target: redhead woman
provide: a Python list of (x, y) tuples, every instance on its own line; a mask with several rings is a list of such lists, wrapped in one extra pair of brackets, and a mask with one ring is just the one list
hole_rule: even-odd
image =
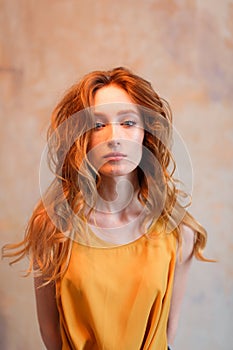
[(7, 245), (4, 249), (4, 256), (13, 257), (17, 261), (27, 255), (30, 260), (29, 272), (33, 271), (35, 278), (35, 291), (38, 317), (42, 338), (48, 350), (146, 350), (165, 350), (173, 346), (187, 277), (193, 256), (204, 261), (202, 251), (206, 244), (207, 235), (205, 230), (182, 205), (180, 198), (185, 195), (178, 187), (174, 178), (175, 162), (171, 153), (172, 131), (172, 116), (168, 103), (154, 91), (150, 83), (125, 68), (120, 67), (109, 71), (95, 71), (88, 74), (68, 91), (53, 112), (48, 133), (48, 147), (49, 163), (54, 175), (54, 179), (35, 209), (29, 222), (24, 240), (18, 244)]

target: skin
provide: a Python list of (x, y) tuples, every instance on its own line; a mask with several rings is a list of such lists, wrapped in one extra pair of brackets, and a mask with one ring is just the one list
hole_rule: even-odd
[[(94, 113), (96, 126), (91, 135), (89, 146), (89, 156), (91, 161), (101, 174), (104, 184), (107, 179), (107, 185), (114, 184), (120, 178), (127, 179), (137, 185), (137, 167), (141, 159), (142, 153), (142, 145), (144, 134), (142, 119), (136, 107), (125, 91), (113, 85), (98, 90), (94, 99)], [(110, 192), (107, 192), (109, 199)], [(115, 152), (118, 156), (114, 156)]]
[(142, 119), (136, 107), (133, 103), (128, 94), (122, 89), (114, 85), (110, 85), (97, 91), (94, 100), (95, 129), (93, 131), (90, 139), (88, 156), (91, 163), (99, 172), (102, 180), (98, 192), (99, 196), (95, 207), (89, 222), (94, 232), (100, 237), (106, 240), (120, 244), (133, 240), (142, 233), (140, 228), (142, 219), (141, 213), (143, 209), (137, 198), (139, 186), (138, 182), (137, 169), (142, 156), (144, 132)]
[[(99, 195), (93, 215), (90, 219), (90, 224), (98, 236), (102, 235), (105, 240), (110, 233), (111, 240), (119, 244), (123, 244), (138, 237), (131, 236), (130, 232), (141, 234), (141, 214), (143, 209), (137, 198), (138, 187), (137, 168), (141, 158), (144, 133), (143, 128), (143, 122), (138, 114), (133, 102), (124, 90), (114, 85), (111, 85), (98, 90), (94, 99), (94, 109), (96, 121), (96, 127), (91, 136), (88, 155), (89, 159), (101, 174), (102, 180), (99, 190)], [(188, 274), (193, 256), (194, 234), (193, 230), (187, 226), (181, 224), (181, 230), (183, 239), (182, 246), (182, 261), (177, 260), (175, 270), (173, 292), (167, 330), (168, 344), (173, 345), (177, 329), (180, 311)], [(35, 278), (35, 290), (38, 319), (43, 340), (48, 350), (58, 350), (62, 348), (59, 326), (59, 316), (55, 296), (55, 286), (50, 284), (43, 288), (36, 288), (44, 280)], [(130, 108), (131, 112), (122, 113)], [(101, 233), (97, 228), (101, 228)]]

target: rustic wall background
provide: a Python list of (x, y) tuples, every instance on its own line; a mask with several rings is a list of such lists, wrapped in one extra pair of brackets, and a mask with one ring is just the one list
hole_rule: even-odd
[[(151, 81), (156, 90), (171, 103), (176, 127), (186, 142), (192, 161), (194, 172), (193, 202), (191, 211), (208, 230), (210, 236), (205, 255), (219, 259), (217, 264), (194, 262), (189, 280), (176, 341), (176, 349), (225, 350), (233, 343), (232, 323), (233, 307), (233, 275), (232, 256), (233, 252), (232, 179), (233, 139), (232, 129), (233, 87), (233, 0), (147, 0), (143, 1), (125, 0), (114, 1), (42, 0), (0, 0), (0, 81), (1, 193), (1, 244), (22, 238), (25, 225), (39, 196), (38, 175), (40, 158), (45, 142), (45, 132), (52, 109), (67, 88), (85, 73), (95, 69), (105, 69), (120, 65), (127, 66)], [(34, 297), (31, 278), (23, 279), (20, 273), (23, 264), (11, 268), (3, 261), (0, 268), (1, 277), (0, 294), (0, 349), (7, 350), (43, 349), (36, 318)]]

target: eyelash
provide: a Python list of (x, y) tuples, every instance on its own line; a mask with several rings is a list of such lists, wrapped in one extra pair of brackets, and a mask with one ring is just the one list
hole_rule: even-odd
[(105, 124), (100, 122), (96, 122), (95, 125), (95, 129), (98, 130), (104, 127), (105, 125)]
[[(131, 127), (136, 125), (136, 122), (132, 120), (127, 120), (121, 123), (120, 124), (120, 125), (128, 127)], [(95, 130), (99, 130), (105, 127), (107, 125), (101, 122), (96, 122), (95, 126)]]
[(131, 127), (131, 126), (135, 126), (136, 124), (136, 122), (132, 120), (127, 120), (122, 123), (123, 125)]

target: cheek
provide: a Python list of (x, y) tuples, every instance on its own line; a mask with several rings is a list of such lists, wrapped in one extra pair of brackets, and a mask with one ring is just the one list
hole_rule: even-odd
[(95, 147), (96, 142), (95, 137), (93, 134), (91, 135), (90, 136), (88, 144), (88, 151), (92, 149), (94, 147)]
[[(129, 133), (125, 139), (124, 145), (124, 149), (125, 147), (132, 155), (132, 152), (141, 152), (143, 145), (144, 135), (144, 131), (142, 130), (138, 130), (135, 132), (130, 134)], [(135, 155), (136, 157), (136, 154)]]
[(99, 131), (97, 132), (93, 132), (91, 136), (90, 137), (88, 146), (90, 150), (91, 149), (95, 147), (97, 147), (105, 142), (107, 138), (106, 131)]
[(128, 158), (132, 164), (137, 165), (140, 163), (142, 157), (143, 151), (143, 138), (141, 137), (142, 138), (137, 138), (128, 143), (126, 146)]
[(134, 140), (138, 145), (140, 147), (142, 147), (144, 138), (144, 131), (139, 131), (137, 135), (136, 134)]
[(97, 151), (100, 147), (101, 141), (100, 143), (96, 137), (91, 137), (89, 142), (88, 145), (88, 151), (89, 153), (94, 155), (95, 153), (96, 155)]
[(89, 144), (89, 149), (88, 147), (87, 157), (90, 162), (92, 165), (97, 170), (105, 163), (104, 159), (102, 157), (105, 151), (105, 148), (103, 142), (100, 143), (93, 140)]
[(142, 155), (143, 151), (143, 145), (144, 135), (144, 131), (143, 131), (138, 135), (137, 142), (137, 147), (135, 148), (138, 148), (134, 151), (136, 152), (138, 156), (137, 159), (138, 157), (137, 161), (140, 162), (141, 160)]

